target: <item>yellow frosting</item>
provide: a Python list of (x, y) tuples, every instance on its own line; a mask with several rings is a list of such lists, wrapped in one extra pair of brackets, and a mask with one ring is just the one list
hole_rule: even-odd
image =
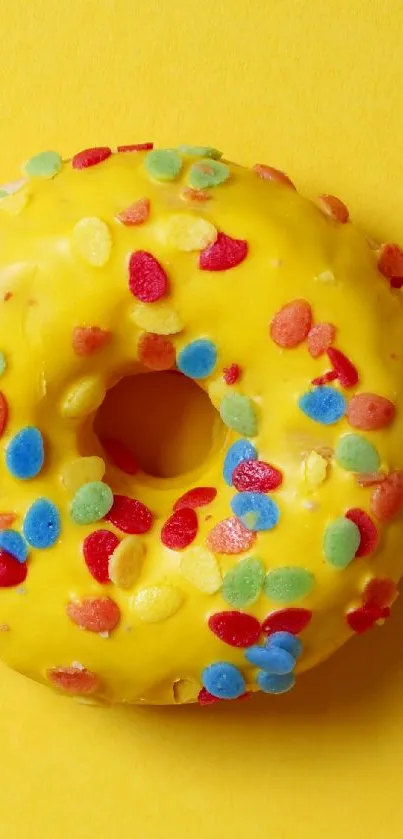
[[(62, 533), (53, 548), (29, 550), (27, 580), (20, 586), (0, 589), (0, 655), (11, 667), (45, 684), (52, 668), (86, 669), (97, 676), (95, 696), (109, 702), (181, 703), (195, 700), (202, 686), (204, 667), (219, 661), (238, 666), (250, 691), (257, 690), (257, 668), (246, 662), (244, 649), (226, 644), (207, 627), (210, 615), (233, 609), (223, 598), (222, 580), (245, 556), (259, 557), (266, 573), (283, 566), (305, 568), (315, 577), (312, 591), (298, 602), (278, 603), (262, 593), (242, 610), (262, 621), (278, 609), (297, 607), (312, 610), (312, 620), (300, 635), (304, 651), (297, 665), (297, 674), (324, 659), (353, 634), (345, 618), (348, 611), (362, 605), (362, 590), (373, 576), (397, 581), (403, 570), (401, 554), (402, 520), (378, 523), (380, 538), (377, 550), (339, 570), (324, 559), (323, 542), (326, 526), (355, 506), (369, 512), (372, 487), (360, 487), (354, 475), (336, 463), (333, 452), (342, 434), (357, 432), (376, 445), (384, 474), (403, 467), (402, 302), (377, 270), (377, 255), (354, 225), (337, 223), (287, 185), (263, 179), (255, 172), (228, 162), (230, 178), (196, 196), (186, 189), (193, 157), (183, 152), (181, 173), (170, 181), (151, 178), (146, 166), (147, 152), (116, 153), (97, 165), (76, 171), (68, 160), (54, 178), (31, 177), (11, 196), (0, 199), (0, 348), (8, 363), (0, 383), (10, 411), (2, 442), (0, 513), (16, 513), (13, 529), (22, 532), (26, 511), (41, 496), (58, 505)], [(326, 356), (312, 358), (305, 342), (292, 349), (281, 349), (270, 337), (270, 321), (285, 304), (301, 298), (310, 302), (315, 322), (331, 322), (337, 329), (335, 344), (355, 363), (360, 383), (349, 391), (331, 383), (348, 400), (356, 391), (383, 395), (397, 406), (394, 424), (377, 431), (355, 431), (345, 418), (329, 426), (314, 422), (299, 409), (298, 400), (331, 365)], [(223, 462), (228, 447), (242, 436), (224, 425), (218, 411), (226, 395), (238, 393), (251, 400), (259, 429), (252, 441), (260, 458), (283, 472), (283, 485), (267, 495), (279, 505), (280, 521), (272, 530), (258, 532), (252, 547), (240, 554), (216, 554), (207, 538), (216, 525), (232, 516), (230, 502), (237, 491), (223, 480)], [(114, 493), (138, 499), (153, 512), (153, 525), (145, 535), (128, 535), (104, 520), (84, 525), (73, 522), (69, 507), (78, 488), (90, 481), (104, 481)], [(217, 349), (217, 363), (212, 373), (196, 383), (170, 371), (149, 371), (139, 359), (139, 340), (145, 331), (169, 337), (177, 354), (193, 340), (210, 339)], [(197, 510), (198, 530), (195, 540), (181, 551), (162, 545), (160, 533), (179, 497), (193, 487), (215, 487), (216, 499)], [(8, 471), (3, 455), (14, 435), (26, 426), (36, 426), (44, 436), (45, 464), (38, 477), (21, 481)], [(158, 302), (141, 302), (128, 289), (128, 259), (136, 250), (149, 252), (163, 265), (171, 286)], [(66, 613), (66, 604), (87, 597), (110, 597), (121, 609), (117, 628), (99, 633), (80, 628)], [(99, 528), (111, 530), (122, 541), (110, 560), (110, 583), (100, 584), (91, 575), (82, 556), (83, 539)], [(248, 257), (228, 271), (200, 270), (199, 251), (212, 245), (220, 232), (248, 243)], [(135, 475), (124, 474), (110, 459), (98, 438), (113, 437), (124, 442), (144, 467)], [(76, 327), (96, 327), (111, 334), (107, 345), (86, 356), (74, 351), (72, 336)], [(143, 223), (124, 225), (116, 217), (143, 197), (149, 199), (150, 214)], [(233, 363), (241, 367), (240, 379), (230, 386), (222, 376)]]

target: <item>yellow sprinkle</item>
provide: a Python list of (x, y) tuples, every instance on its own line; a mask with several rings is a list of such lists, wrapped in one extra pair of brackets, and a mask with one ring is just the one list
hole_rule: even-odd
[(334, 273), (330, 270), (325, 270), (315, 277), (315, 280), (326, 283), (335, 283), (336, 279)]
[(215, 556), (208, 550), (202, 547), (195, 547), (182, 552), (180, 562), (180, 568), (182, 573), (186, 580), (199, 590), (208, 594), (212, 594), (219, 590), (222, 583), (222, 579), (219, 567)]
[(170, 307), (166, 302), (162, 301), (149, 304), (140, 302), (136, 304), (136, 306), (132, 313), (132, 317), (136, 325), (145, 330), (156, 334), (169, 335), (179, 333), (183, 328), (183, 324), (177, 312)]
[(178, 611), (183, 601), (183, 596), (180, 590), (172, 586), (166, 585), (147, 587), (139, 591), (137, 595), (130, 598), (130, 606), (132, 610), (140, 620), (151, 623), (154, 623), (168, 619)]
[(174, 214), (160, 222), (157, 230), (158, 237), (166, 246), (187, 252), (201, 250), (214, 242), (217, 237), (217, 230), (209, 221), (191, 214)]
[(108, 226), (100, 219), (96, 217), (88, 217), (80, 220), (75, 226), (73, 232), (73, 248), (81, 257), (86, 262), (95, 267), (103, 267), (107, 262), (111, 253), (112, 239)]
[(304, 465), (305, 467), (305, 479), (307, 484), (310, 489), (315, 489), (319, 486), (326, 480), (327, 474), (328, 462), (322, 455), (315, 451), (311, 451), (306, 460)]
[(21, 190), (21, 191), (8, 195), (0, 200), (0, 209), (10, 214), (17, 214), (21, 212), (26, 206), (29, 200), (29, 193)]
[(177, 704), (185, 704), (196, 700), (201, 687), (201, 686), (188, 679), (177, 679), (173, 684), (173, 693), (174, 699)]
[(105, 473), (105, 464), (101, 457), (94, 456), (76, 458), (68, 463), (64, 466), (61, 475), (62, 484), (69, 493), (74, 494), (83, 484), (95, 481), (101, 481)]
[(63, 416), (71, 418), (78, 418), (86, 416), (96, 410), (102, 402), (105, 396), (105, 389), (101, 379), (96, 376), (89, 376), (76, 381), (65, 394), (64, 398), (61, 405), (61, 412)]
[(110, 557), (108, 566), (110, 578), (115, 585), (122, 589), (130, 589), (136, 581), (139, 575), (141, 568), (141, 564), (145, 549), (144, 545), (139, 537), (135, 535), (129, 535), (122, 540)]

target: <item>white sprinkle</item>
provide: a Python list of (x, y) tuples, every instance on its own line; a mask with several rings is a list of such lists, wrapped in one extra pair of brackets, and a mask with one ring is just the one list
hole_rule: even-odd
[(107, 631), (103, 631), (98, 633), (99, 637), (100, 637), (108, 639), (109, 637), (109, 632)]
[(83, 671), (85, 668), (83, 664), (82, 664), (78, 661), (73, 661), (70, 666), (79, 671)]

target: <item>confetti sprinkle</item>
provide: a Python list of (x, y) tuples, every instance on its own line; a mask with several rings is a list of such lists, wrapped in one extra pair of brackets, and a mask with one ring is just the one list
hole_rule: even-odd
[(230, 606), (240, 608), (253, 603), (256, 601), (261, 591), (265, 577), (265, 571), (263, 563), (259, 558), (249, 557), (242, 560), (236, 565), (225, 575), (222, 588), (222, 597)]
[(93, 673), (85, 668), (71, 667), (58, 667), (49, 669), (46, 673), (48, 680), (56, 687), (68, 693), (80, 695), (91, 694), (97, 691), (100, 687), (100, 679)]
[(137, 251), (131, 254), (129, 262), (129, 287), (132, 294), (139, 300), (143, 302), (150, 303), (157, 301), (166, 294), (168, 287), (168, 279), (164, 269), (159, 262), (152, 254), (145, 251)]
[(76, 154), (72, 159), (72, 167), (77, 170), (81, 170), (100, 163), (106, 160), (113, 153), (109, 147), (95, 147), (93, 148), (86, 149)]
[[(248, 491), (240, 493), (233, 498), (231, 502), (231, 510), (241, 521), (244, 526), (253, 531), (264, 531), (273, 529), (278, 523), (280, 515), (279, 509), (276, 503), (270, 498), (259, 492), (251, 492)], [(249, 516), (253, 513), (253, 517)]]
[(378, 470), (380, 465), (380, 459), (377, 451), (373, 445), (365, 438), (357, 434), (347, 434), (340, 438), (335, 450), (335, 457), (338, 464), (344, 469), (348, 471), (361, 473), (366, 472), (374, 472)]
[(120, 440), (113, 438), (102, 438), (101, 443), (107, 458), (111, 463), (126, 474), (133, 475), (138, 474), (140, 467), (135, 457), (126, 445)]
[(385, 619), (389, 617), (390, 611), (388, 607), (382, 609), (374, 606), (365, 605), (354, 610), (349, 611), (346, 616), (346, 619), (349, 626), (356, 634), (361, 634), (373, 628), (377, 621)]
[(246, 258), (248, 251), (248, 243), (244, 240), (235, 239), (221, 232), (218, 233), (216, 241), (200, 253), (199, 260), (199, 266), (201, 270), (216, 271), (220, 271), (232, 269), (242, 263)]
[(19, 431), (11, 440), (7, 447), (6, 454), (6, 464), (8, 469), (12, 476), (21, 480), (27, 480), (36, 477), (41, 471), (44, 464), (44, 445), (42, 435), (38, 428), (31, 426), (27, 427)]
[(189, 546), (194, 540), (197, 534), (198, 528), (197, 516), (194, 510), (190, 508), (181, 508), (175, 512), (164, 524), (161, 531), (161, 541), (167, 547), (173, 550), (180, 550)]
[(295, 685), (295, 677), (293, 673), (287, 674), (282, 676), (269, 673), (263, 671), (258, 673), (257, 683), (261, 691), (275, 695), (279, 695), (290, 691)]
[(218, 160), (221, 158), (223, 153), (217, 149), (213, 147), (205, 146), (191, 145), (181, 144), (178, 149), (180, 153), (186, 156), (193, 157), (200, 157)]
[(117, 214), (116, 219), (126, 226), (134, 226), (142, 224), (148, 220), (150, 213), (150, 200), (147, 198), (141, 198), (134, 202), (128, 207)]
[(307, 344), (309, 352), (313, 358), (318, 358), (324, 354), (334, 341), (336, 334), (336, 329), (332, 324), (323, 322), (325, 323), (318, 323), (312, 326), (307, 337)]
[(44, 498), (38, 498), (31, 506), (26, 514), (23, 524), (23, 532), (26, 540), (32, 547), (40, 549), (46, 549), (51, 547), (56, 544), (60, 535), (61, 525), (60, 514), (58, 509), (54, 503)]
[(275, 646), (288, 652), (292, 655), (295, 660), (299, 659), (302, 654), (303, 649), (302, 642), (291, 633), (284, 631), (279, 631), (266, 640), (266, 647), (271, 647)]
[(221, 588), (222, 580), (221, 574), (218, 563), (214, 555), (208, 549), (201, 547), (194, 547), (182, 552), (180, 560), (180, 569), (183, 576), (187, 581), (197, 589), (207, 594), (212, 594), (216, 592)]
[(0, 549), (0, 588), (6, 588), (18, 586), (24, 582), (27, 576), (27, 567), (26, 563), (22, 563), (9, 554), (5, 551)]
[(282, 171), (274, 168), (270, 166), (263, 164), (256, 164), (253, 166), (253, 170), (261, 179), (272, 181), (272, 182), (288, 186), (294, 189), (296, 188), (290, 178)]
[(123, 532), (128, 534), (139, 535), (146, 533), (151, 529), (153, 522), (153, 516), (148, 507), (138, 500), (122, 495), (114, 495), (113, 500), (113, 504), (105, 518), (116, 527)]
[(256, 538), (256, 533), (245, 528), (241, 522), (236, 518), (231, 517), (219, 522), (209, 533), (207, 539), (207, 544), (215, 553), (232, 554), (239, 554), (244, 552), (251, 548)]
[(325, 387), (318, 387), (302, 395), (298, 403), (299, 407), (303, 413), (315, 422), (325, 425), (331, 425), (336, 423), (345, 415), (347, 408), (347, 404), (343, 395), (333, 388)]
[(188, 176), (188, 182), (191, 187), (195, 189), (202, 189), (219, 186), (230, 178), (230, 169), (226, 164), (209, 158), (210, 159), (203, 159), (191, 165)]
[(259, 646), (253, 646), (245, 652), (245, 657), (249, 663), (263, 670), (268, 673), (278, 675), (283, 675), (292, 673), (295, 667), (295, 659), (288, 651), (276, 646), (275, 643), (267, 647)]
[(309, 454), (304, 463), (304, 474), (307, 485), (310, 489), (314, 490), (324, 482), (327, 478), (328, 462), (322, 455), (315, 451), (309, 452)]
[(106, 223), (96, 217), (87, 217), (80, 220), (73, 229), (72, 240), (73, 247), (76, 253), (88, 264), (94, 267), (103, 267), (108, 261), (111, 253), (112, 245), (112, 239), (110, 231)]
[(101, 481), (92, 481), (81, 486), (76, 492), (72, 501), (70, 510), (73, 521), (77, 524), (90, 524), (99, 521), (107, 515), (113, 505), (114, 497), (112, 491), (108, 485)]
[(354, 523), (358, 528), (360, 532), (360, 544), (354, 556), (359, 557), (367, 556), (372, 553), (376, 549), (378, 542), (378, 534), (377, 529), (371, 518), (364, 510), (357, 508), (351, 508), (346, 512), (345, 517)]
[(263, 589), (266, 596), (276, 602), (283, 603), (289, 603), (300, 600), (308, 596), (312, 592), (315, 580), (313, 574), (307, 570), (301, 567), (290, 567), (278, 567), (267, 574)]
[(158, 236), (165, 246), (184, 252), (201, 251), (217, 240), (217, 231), (212, 223), (204, 219), (191, 214), (182, 213), (172, 215), (164, 219), (160, 224), (157, 230)]
[(181, 350), (178, 356), (177, 365), (179, 370), (185, 375), (195, 379), (203, 379), (211, 375), (216, 366), (217, 360), (217, 349), (213, 342), (207, 339), (199, 339), (190, 343)]
[(220, 699), (236, 699), (245, 693), (246, 689), (245, 681), (239, 669), (232, 664), (223, 662), (216, 662), (203, 669), (202, 676), (202, 681), (203, 685), (208, 692)]
[(44, 151), (32, 157), (24, 164), (23, 169), (24, 173), (28, 176), (34, 178), (36, 177), (50, 179), (60, 172), (62, 168), (62, 158), (57, 152), (51, 151)]
[(307, 337), (311, 328), (312, 320), (312, 312), (310, 304), (306, 300), (298, 299), (287, 304), (273, 316), (270, 326), (270, 335), (272, 340), (279, 346), (283, 348), (295, 348), (304, 341)]
[(371, 511), (376, 518), (381, 521), (390, 521), (401, 512), (403, 505), (403, 471), (397, 471), (389, 474), (380, 484), (376, 486), (372, 494), (370, 502)]
[(140, 362), (150, 370), (159, 371), (171, 369), (175, 365), (176, 357), (176, 353), (175, 348), (171, 341), (165, 336), (152, 333), (144, 333), (140, 337), (138, 344), (138, 354)]
[(238, 611), (223, 611), (211, 615), (207, 622), (210, 629), (220, 640), (233, 647), (246, 648), (257, 642), (261, 632), (260, 622), (254, 616)]
[(84, 539), (83, 546), (83, 553), (85, 562), (92, 577), (100, 583), (106, 583), (110, 582), (109, 571), (109, 560), (119, 545), (119, 540), (117, 536), (109, 530), (104, 529), (100, 529), (91, 533)]
[(221, 402), (219, 410), (221, 418), (225, 425), (230, 428), (247, 437), (253, 437), (257, 435), (258, 431), (258, 422), (255, 408), (251, 399), (238, 393), (225, 395)]
[(92, 376), (88, 376), (76, 381), (65, 394), (61, 404), (61, 412), (63, 416), (70, 418), (80, 418), (89, 414), (96, 410), (104, 400), (105, 394), (105, 388), (103, 382), (97, 375)]
[(145, 161), (145, 165), (148, 175), (152, 178), (162, 181), (168, 181), (175, 180), (181, 172), (182, 166), (182, 161), (181, 157), (177, 151), (173, 149), (157, 149), (149, 152), (146, 157)]
[(140, 143), (123, 145), (117, 146), (117, 151), (121, 153), (132, 152), (138, 152), (152, 150), (154, 145), (153, 142), (143, 142), (145, 143)]
[(262, 628), (263, 633), (270, 635), (279, 631), (284, 631), (296, 635), (303, 631), (308, 625), (312, 618), (312, 612), (307, 609), (294, 607), (280, 610), (273, 612), (263, 621)]
[(393, 421), (395, 417), (395, 405), (389, 400), (376, 394), (370, 393), (363, 393), (354, 395), (348, 404), (347, 417), (349, 424), (355, 428), (369, 431), (382, 429), (390, 425)]
[(337, 376), (342, 387), (347, 388), (355, 386), (359, 380), (358, 372), (356, 368), (348, 358), (339, 350), (333, 347), (329, 347), (327, 350), (327, 355), (333, 367), (337, 374)]
[(257, 452), (255, 447), (247, 440), (241, 439), (232, 444), (228, 450), (225, 457), (223, 471), (225, 481), (230, 486), (234, 485), (232, 480), (234, 471), (242, 462), (247, 461), (249, 462), (257, 460)]
[(323, 546), (324, 555), (328, 563), (334, 567), (339, 569), (343, 569), (347, 567), (355, 557), (360, 545), (361, 537), (360, 530), (354, 522), (344, 517), (340, 517), (329, 524), (325, 530)]
[(75, 354), (81, 357), (89, 356), (96, 352), (101, 350), (109, 344), (112, 336), (110, 331), (104, 330), (97, 326), (85, 327), (78, 326), (73, 329), (72, 338), (72, 344)]
[(25, 541), (19, 532), (9, 529), (0, 532), (0, 550), (9, 554), (21, 563), (26, 562), (28, 554), (28, 548)]
[(255, 491), (265, 493), (275, 490), (282, 484), (282, 473), (274, 467), (265, 462), (254, 459), (250, 460), (244, 460), (236, 466), (232, 474), (232, 483), (239, 492), (246, 491)]
[(401, 287), (401, 284), (395, 286), (393, 282), (397, 281), (397, 282), (403, 278), (403, 250), (398, 244), (384, 244), (381, 249), (378, 264), (378, 269), (387, 279), (391, 281), (392, 287)]
[(349, 218), (349, 211), (345, 204), (338, 198), (334, 196), (323, 194), (325, 195), (320, 195), (317, 202), (319, 207), (324, 214), (335, 221), (343, 224), (348, 222)]
[(183, 601), (183, 594), (178, 588), (167, 585), (160, 585), (142, 589), (134, 596), (129, 601), (131, 609), (140, 620), (150, 623), (155, 623), (166, 620), (175, 614), (181, 608)]
[(90, 482), (97, 482), (102, 480), (105, 472), (105, 464), (101, 457), (94, 456), (78, 457), (66, 464), (63, 468), (61, 474), (61, 481), (66, 490), (73, 495), (81, 486)]
[(398, 591), (396, 583), (392, 580), (387, 578), (378, 578), (374, 577), (366, 583), (363, 592), (363, 599), (364, 605), (374, 607), (383, 608), (392, 604), (398, 595)]
[(109, 597), (86, 597), (79, 601), (72, 601), (67, 604), (66, 609), (67, 614), (71, 621), (81, 628), (85, 630), (97, 633), (105, 632), (109, 633), (116, 627), (120, 619), (120, 610), (116, 603)]
[(212, 487), (196, 487), (191, 489), (181, 496), (175, 503), (173, 509), (176, 511), (186, 507), (194, 509), (199, 507), (203, 507), (210, 504), (217, 496), (217, 490)]
[(145, 552), (145, 546), (137, 535), (130, 535), (123, 538), (110, 556), (108, 563), (109, 578), (118, 588), (125, 589), (130, 589), (138, 579), (140, 573)]
[(171, 308), (171, 306), (164, 301), (153, 303), (152, 307), (146, 303), (137, 303), (132, 316), (136, 325), (150, 333), (162, 335), (172, 335), (181, 332), (183, 328), (183, 324), (177, 312)]
[(224, 368), (223, 373), (223, 379), (227, 385), (232, 385), (236, 383), (240, 378), (242, 374), (242, 370), (238, 364), (235, 363), (230, 365), (228, 368)]

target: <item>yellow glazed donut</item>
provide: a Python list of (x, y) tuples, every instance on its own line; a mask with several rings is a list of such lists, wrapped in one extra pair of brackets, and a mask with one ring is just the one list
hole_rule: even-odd
[(402, 250), (396, 245), (371, 244), (351, 224), (344, 203), (325, 194), (315, 204), (300, 196), (286, 175), (263, 164), (249, 169), (227, 162), (215, 148), (186, 146), (156, 150), (146, 145), (87, 149), (65, 162), (55, 152), (43, 152), (25, 163), (23, 181), (0, 192), (0, 430), (1, 434), (0, 531), (0, 656), (15, 670), (74, 695), (112, 703), (209, 703), (245, 697), (258, 690), (277, 695), (293, 688), (296, 674), (317, 664), (352, 636), (383, 622), (389, 616), (403, 564), (401, 557), (403, 490)]

